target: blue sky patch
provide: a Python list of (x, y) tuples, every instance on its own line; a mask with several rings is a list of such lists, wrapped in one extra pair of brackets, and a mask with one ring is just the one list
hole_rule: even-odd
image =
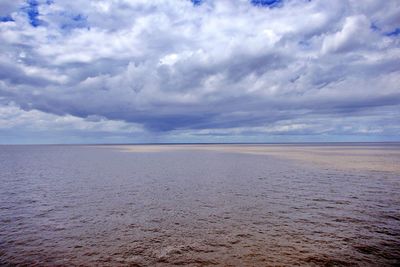
[(10, 16), (2, 16), (4, 17), (0, 16), (0, 22), (7, 22), (14, 21), (14, 19)]
[(251, 0), (251, 3), (254, 5), (258, 6), (271, 7), (275, 7), (282, 4), (283, 1), (281, 0)]
[(204, 1), (202, 0), (192, 0), (190, 1), (194, 4), (192, 5), (199, 5)]
[(24, 8), (29, 18), (29, 21), (32, 26), (35, 27), (39, 26), (41, 23), (40, 19), (38, 18), (40, 14), (39, 13), (38, 6), (39, 8), (39, 2), (36, 0), (28, 0), (27, 2), (28, 6)]
[(399, 36), (400, 34), (400, 27), (398, 28), (397, 28), (390, 32), (386, 33), (387, 36)]

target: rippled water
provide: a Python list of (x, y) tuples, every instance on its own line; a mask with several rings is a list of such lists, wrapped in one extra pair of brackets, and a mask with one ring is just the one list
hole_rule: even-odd
[[(400, 179), (398, 173), (387, 171), (356, 170), (333, 168), (270, 156), (214, 151), (170, 151), (133, 153), (123, 152), (113, 147), (79, 146), (0, 146), (0, 265), (75, 266), (161, 266), (178, 265), (201, 266), (211, 265), (234, 266), (306, 265), (313, 266), (357, 265), (364, 266), (395, 266), (400, 264)], [(399, 159), (394, 157), (393, 162), (397, 163)]]

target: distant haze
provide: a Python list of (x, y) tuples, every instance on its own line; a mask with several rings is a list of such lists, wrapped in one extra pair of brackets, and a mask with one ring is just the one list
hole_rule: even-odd
[(84, 0), (1, 0), (0, 5), (0, 143), (91, 143), (232, 142), (375, 141), (400, 141), (400, 5), (398, 0), (374, 1), (343, 0), (337, 1), (313, 0), (200, 0), (162, 1), (126, 0), (112, 1)]

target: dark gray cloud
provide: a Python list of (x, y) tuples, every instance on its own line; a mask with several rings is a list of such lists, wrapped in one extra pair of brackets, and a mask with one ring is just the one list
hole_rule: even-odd
[(387, 33), (396, 31), (400, 26), (400, 7), (396, 0), (380, 2), (347, 0), (343, 1), (246, 1), (160, 1), (37, 1), (2, 1), (0, 27), (0, 106), (3, 112), (0, 118), (0, 137), (5, 144), (11, 133), (18, 132), (21, 137), (44, 131), (54, 132), (52, 139), (70, 134), (77, 143), (80, 137), (86, 141), (90, 136), (99, 141), (208, 141), (253, 141), (300, 140), (306, 136), (326, 136), (317, 140), (367, 140), (376, 138), (384, 140), (399, 139), (400, 81), (400, 35)]

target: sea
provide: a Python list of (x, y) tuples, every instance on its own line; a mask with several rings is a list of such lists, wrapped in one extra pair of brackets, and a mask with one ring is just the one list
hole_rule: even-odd
[(0, 145), (0, 266), (400, 266), (400, 143), (320, 143), (316, 144), (248, 144), (132, 145)]

